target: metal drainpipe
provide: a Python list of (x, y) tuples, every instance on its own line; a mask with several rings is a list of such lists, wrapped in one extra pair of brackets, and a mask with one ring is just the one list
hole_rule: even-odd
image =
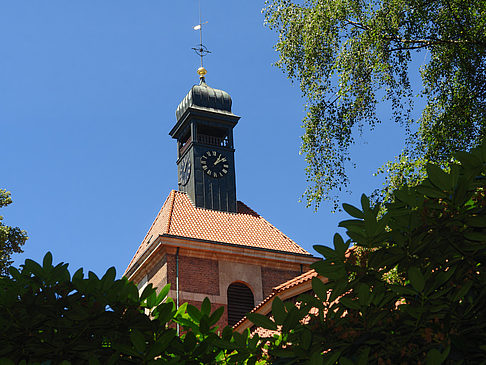
[[(176, 302), (177, 310), (179, 307), (179, 247), (177, 247), (176, 254)], [(177, 324), (177, 332), (178, 336), (180, 332), (179, 325), (180, 324)]]

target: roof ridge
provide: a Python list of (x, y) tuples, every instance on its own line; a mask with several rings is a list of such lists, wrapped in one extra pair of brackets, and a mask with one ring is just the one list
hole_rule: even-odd
[(169, 210), (169, 213), (167, 225), (167, 229), (165, 233), (169, 234), (170, 230), (171, 223), (174, 204), (176, 192), (175, 190), (171, 190), (171, 192), (169, 196), (171, 199)]
[[(315, 276), (317, 276), (317, 273), (314, 268), (310, 270), (305, 272), (285, 282), (280, 284), (272, 289), (275, 293), (277, 293), (283, 288), (288, 286), (289, 288), (293, 286), (301, 280), (304, 282), (308, 280), (309, 280)], [(304, 280), (301, 279), (306, 279)]]
[(285, 239), (299, 248), (304, 252), (301, 253), (306, 253), (311, 254), (306, 250), (304, 249), (289, 237), (267, 220), (254, 210), (246, 205), (245, 203), (241, 202), (240, 203), (242, 204), (247, 207), (247, 208), (253, 212), (259, 217), (268, 225), (274, 230), (276, 231), (285, 238)]

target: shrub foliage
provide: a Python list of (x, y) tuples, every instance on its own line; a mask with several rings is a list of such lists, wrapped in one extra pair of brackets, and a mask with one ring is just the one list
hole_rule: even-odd
[[(211, 313), (211, 305), (207, 298), (199, 309), (186, 303), (177, 308), (173, 300), (167, 297), (169, 286), (164, 287), (158, 294), (149, 284), (140, 295), (135, 285), (125, 279), (115, 280), (115, 268), (110, 268), (101, 279), (91, 272), (85, 277), (81, 268), (71, 277), (66, 264), (52, 265), (52, 256), (49, 252), (44, 258), (42, 265), (27, 259), (20, 270), (10, 268), (11, 277), (0, 278), (0, 364), (67, 364), (71, 363), (110, 364), (202, 364), (247, 362), (254, 365), (261, 350), (258, 346), (258, 338), (250, 339), (248, 331), (243, 334), (234, 333), (229, 326), (219, 334), (215, 325), (224, 312), (222, 306)], [(176, 324), (181, 327), (181, 335), (177, 335)]]
[[(314, 246), (326, 259), (314, 263), (314, 268), (322, 275), (330, 279), (326, 284), (314, 277), (313, 288), (318, 297), (302, 296), (300, 308), (278, 302), (273, 304), (273, 321), (263, 320), (262, 316), (255, 315), (251, 318), (266, 328), (281, 328), (281, 335), (271, 339), (269, 353), (275, 363), (348, 364), (476, 364), (485, 363), (486, 353), (486, 278), (484, 265), (486, 258), (486, 143), (469, 153), (456, 153), (456, 161), (447, 172), (432, 164), (427, 165), (428, 178), (419, 186), (398, 188), (393, 194), (391, 203), (386, 204), (386, 213), (380, 216), (380, 206), (371, 206), (368, 198), (362, 195), (361, 209), (344, 203), (344, 208), (353, 218), (340, 223), (350, 238), (346, 241), (337, 233), (334, 238), (334, 249), (323, 246)], [(366, 253), (356, 260), (355, 249), (347, 251), (352, 242)], [(308, 315), (310, 306), (320, 310), (317, 316)]]

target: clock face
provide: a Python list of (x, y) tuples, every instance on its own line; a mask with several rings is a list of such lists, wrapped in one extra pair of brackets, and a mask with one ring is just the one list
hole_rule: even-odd
[(226, 157), (222, 154), (216, 151), (208, 151), (203, 154), (200, 160), (203, 171), (209, 176), (213, 178), (219, 178), (224, 176), (228, 173), (229, 169), (229, 163)]
[(179, 183), (182, 185), (186, 185), (189, 179), (191, 172), (191, 162), (188, 155), (187, 157), (183, 159), (180, 164), (179, 175)]

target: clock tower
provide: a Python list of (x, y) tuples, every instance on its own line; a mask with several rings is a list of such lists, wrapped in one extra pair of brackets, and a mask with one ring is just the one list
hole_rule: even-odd
[(234, 155), (233, 129), (240, 118), (231, 112), (231, 98), (228, 93), (208, 86), (205, 81), (206, 70), (202, 67), (197, 70), (200, 77), (200, 83), (193, 86), (177, 108), (176, 113), (177, 122), (170, 132), (170, 136), (177, 140), (178, 187), (180, 192), (185, 192), (195, 207), (228, 212), (237, 212)]

